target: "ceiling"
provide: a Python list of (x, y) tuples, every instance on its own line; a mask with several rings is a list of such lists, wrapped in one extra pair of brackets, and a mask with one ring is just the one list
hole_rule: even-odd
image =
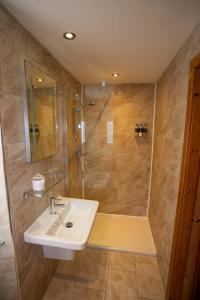
[[(95, 84), (104, 80), (109, 83), (135, 83), (154, 82), (158, 79), (178, 50), (200, 20), (200, 0), (58, 0), (0, 0), (17, 19), (38, 39), (60, 63), (65, 67), (80, 81), (85, 84)], [(76, 39), (72, 41), (65, 40), (62, 35), (67, 31), (72, 31), (77, 35)], [(115, 72), (120, 73), (120, 77), (114, 78), (110, 75)]]

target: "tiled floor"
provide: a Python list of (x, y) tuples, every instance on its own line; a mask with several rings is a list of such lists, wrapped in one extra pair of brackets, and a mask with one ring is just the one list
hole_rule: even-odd
[(164, 292), (156, 257), (148, 256), (135, 256), (131, 253), (118, 252), (114, 251), (91, 249), (89, 248), (85, 250), (78, 252), (75, 258), (72, 262), (60, 262), (56, 273), (43, 299), (44, 300), (137, 300), (164, 300)]
[(95, 246), (98, 248), (111, 249), (123, 251), (132, 252), (138, 254), (156, 255), (156, 250), (150, 228), (148, 218), (146, 217), (141, 217), (122, 215), (107, 214), (101, 213), (97, 213), (92, 228), (88, 241), (88, 246)]

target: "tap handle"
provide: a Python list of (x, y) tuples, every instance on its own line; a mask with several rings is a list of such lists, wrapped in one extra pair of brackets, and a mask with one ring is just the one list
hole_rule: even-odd
[(55, 203), (56, 199), (55, 197), (50, 197), (50, 203)]

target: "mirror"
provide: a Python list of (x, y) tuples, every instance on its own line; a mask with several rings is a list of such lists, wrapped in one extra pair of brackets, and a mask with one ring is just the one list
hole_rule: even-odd
[(26, 158), (28, 162), (33, 162), (37, 161), (53, 156), (56, 152), (57, 141), (56, 134), (56, 108), (55, 104), (56, 94), (56, 81), (51, 78), (39, 70), (29, 62), (25, 61), (24, 67), (25, 71), (25, 77), (26, 89), (24, 100), (24, 121), (25, 127), (26, 149)]

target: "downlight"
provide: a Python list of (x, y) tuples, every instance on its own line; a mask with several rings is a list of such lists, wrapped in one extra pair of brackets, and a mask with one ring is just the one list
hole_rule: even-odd
[(72, 40), (75, 39), (76, 35), (72, 32), (65, 32), (63, 35), (64, 38), (68, 40)]

